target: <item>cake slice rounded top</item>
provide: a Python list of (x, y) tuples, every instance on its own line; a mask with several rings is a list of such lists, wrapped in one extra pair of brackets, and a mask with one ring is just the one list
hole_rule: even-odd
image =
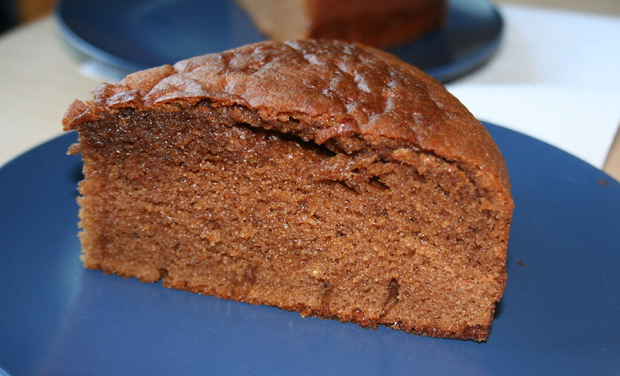
[(304, 129), (287, 130), (308, 141), (336, 145), (345, 152), (351, 153), (365, 145), (396, 145), (434, 154), (461, 167), (469, 173), (482, 178), (484, 189), (493, 186), (507, 193), (511, 187), (504, 160), (497, 146), (484, 126), (453, 96), (439, 83), (418, 69), (385, 52), (367, 46), (336, 41), (307, 40), (282, 42), (268, 41), (249, 45), (223, 52), (201, 56), (131, 74), (118, 83), (101, 85), (94, 90), (94, 100), (87, 102), (75, 101), (66, 112), (63, 121), (65, 130), (79, 129), (80, 125), (126, 108), (144, 111), (163, 109), (173, 110), (206, 102), (218, 106), (240, 106), (256, 111), (264, 119), (292, 123), (303, 118)]

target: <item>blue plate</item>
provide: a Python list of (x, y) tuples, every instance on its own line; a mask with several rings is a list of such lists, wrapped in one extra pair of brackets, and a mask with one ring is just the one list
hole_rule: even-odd
[(356, 325), (315, 318), (303, 318), (298, 314), (264, 306), (254, 306), (185, 292), (81, 268), (77, 224), (76, 185), (81, 176), (81, 158), (64, 154), (77, 135), (70, 133), (35, 148), (0, 168), (0, 370), (10, 375), (245, 375), (402, 375), (414, 373), (426, 375), (620, 375), (620, 185), (604, 173), (566, 153), (537, 140), (503, 128), (486, 124), (506, 157), (513, 182), (513, 192), (516, 203), (508, 260), (509, 281), (488, 342), (482, 343), (421, 337), (382, 327), (377, 330), (365, 330)]
[[(97, 61), (119, 70), (123, 74), (165, 64), (172, 64), (180, 60), (199, 55), (226, 50), (266, 39), (255, 28), (245, 13), (235, 6), (232, 0), (69, 0), (61, 0), (56, 9), (56, 16), (61, 34), (79, 52)], [(502, 18), (496, 8), (486, 0), (451, 0), (443, 28), (414, 43), (390, 51), (406, 61), (421, 68), (441, 82), (449, 81), (465, 74), (487, 61), (499, 45), (503, 24)]]

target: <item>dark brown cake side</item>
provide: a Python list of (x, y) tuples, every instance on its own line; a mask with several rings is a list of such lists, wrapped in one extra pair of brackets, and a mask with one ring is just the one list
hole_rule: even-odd
[(442, 26), (447, 6), (445, 0), (393, 0), (387, 1), (365, 0), (236, 0), (252, 19), (259, 30), (275, 40), (302, 39), (337, 39), (350, 42), (356, 42), (384, 48), (395, 47), (418, 39)]
[(272, 305), (310, 315), (336, 318), (372, 327), (383, 324), (406, 331), (436, 337), (485, 340), (490, 331), (495, 305), (501, 299), (506, 281), (505, 260), (513, 204), (505, 165), (499, 150), (483, 126), (438, 83), (411, 66), (375, 49), (337, 42), (265, 42), (137, 73), (116, 84), (98, 87), (93, 102), (74, 102), (64, 118), (65, 130), (78, 130), (79, 142), (71, 152), (82, 152), (85, 180), (79, 185), (84, 266), (150, 282), (163, 280), (164, 285), (243, 302)]

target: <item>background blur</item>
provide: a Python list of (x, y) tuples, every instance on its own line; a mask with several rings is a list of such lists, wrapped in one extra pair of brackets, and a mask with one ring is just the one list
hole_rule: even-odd
[[(0, 0), (0, 32), (2, 32), (24, 23), (28, 22), (49, 14), (52, 10), (57, 0)], [(620, 0), (498, 0), (494, 3), (507, 3), (522, 4), (546, 7), (553, 7), (593, 13), (610, 14), (620, 15)]]

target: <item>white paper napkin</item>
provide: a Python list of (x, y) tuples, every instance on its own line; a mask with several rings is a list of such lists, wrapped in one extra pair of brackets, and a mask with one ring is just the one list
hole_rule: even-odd
[(513, 85), (468, 85), (451, 87), (450, 91), (465, 104), (477, 118), (518, 131), (546, 142), (570, 153), (599, 168), (603, 166), (617, 129), (620, 124), (620, 90), (597, 88), (554, 85), (535, 85), (531, 84)]
[(488, 64), (477, 71), (448, 85), (448, 89), (468, 107), (476, 117), (510, 128), (540, 139), (573, 154), (598, 168), (602, 167), (620, 123), (620, 18), (548, 9), (536, 7), (507, 5), (500, 8), (505, 21), (505, 28), (502, 43), (496, 55)]

